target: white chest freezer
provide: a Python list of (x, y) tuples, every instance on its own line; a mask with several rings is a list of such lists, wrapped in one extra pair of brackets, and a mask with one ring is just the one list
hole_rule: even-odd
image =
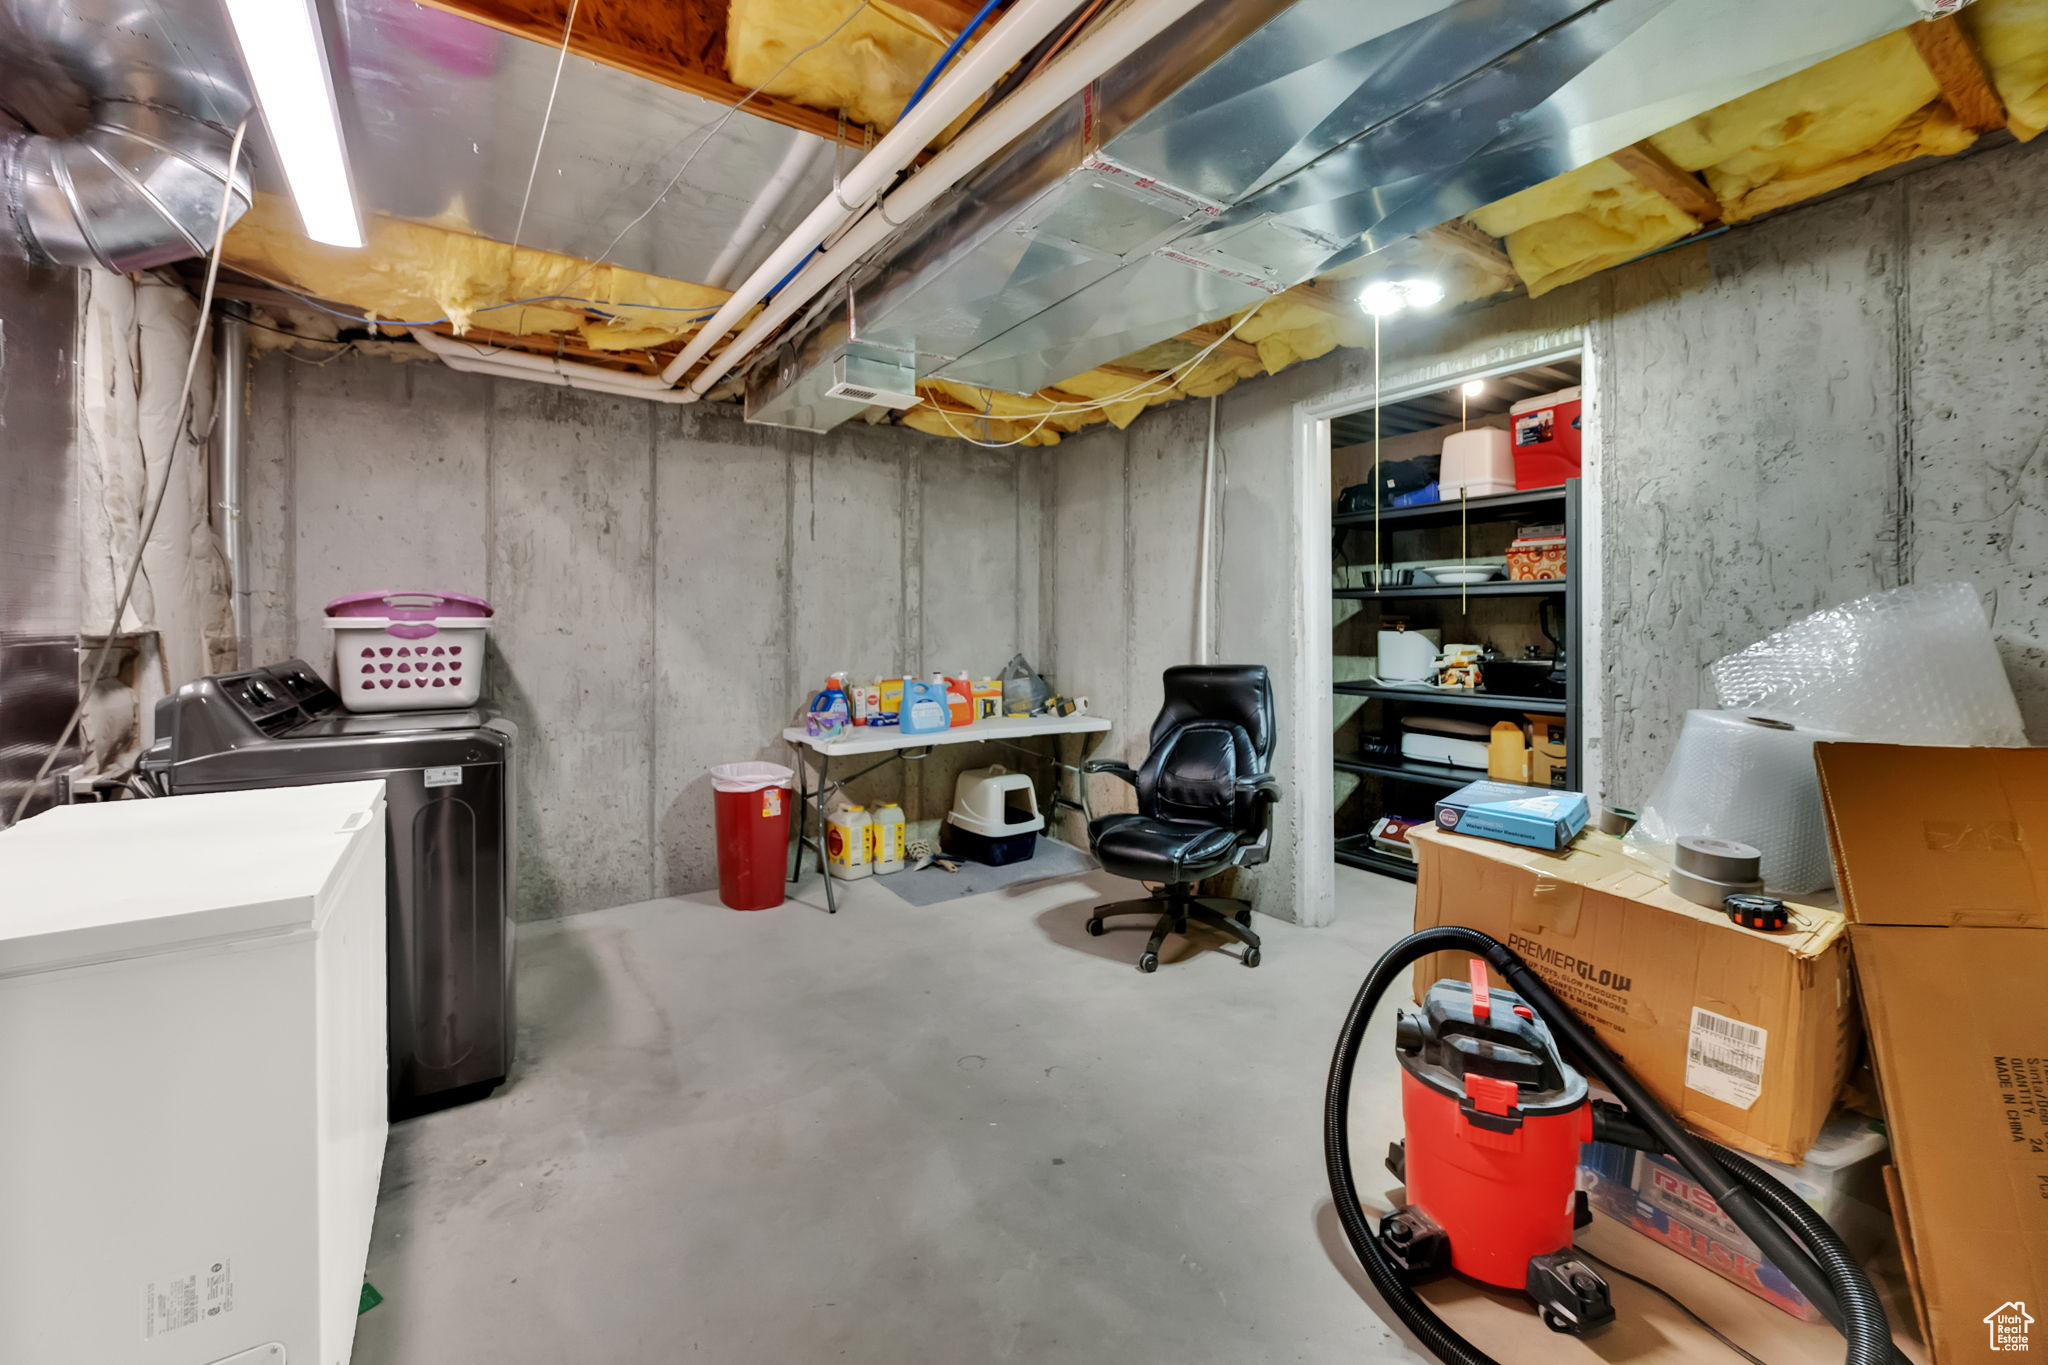
[(382, 782), (370, 781), (57, 808), (0, 833), (0, 1361), (44, 1365), (339, 1365), (349, 1360), (386, 1135), (384, 800)]

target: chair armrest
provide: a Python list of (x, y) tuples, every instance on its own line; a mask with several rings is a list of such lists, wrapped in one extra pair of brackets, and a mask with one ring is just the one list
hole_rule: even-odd
[(1278, 803), (1281, 799), (1281, 789), (1277, 780), (1271, 774), (1259, 774), (1255, 776), (1237, 779), (1235, 789), (1239, 794), (1252, 796), (1256, 800), (1267, 803)]
[(1090, 774), (1107, 774), (1120, 778), (1135, 787), (1137, 774), (1128, 763), (1119, 760), (1100, 759), (1086, 761), (1082, 766), (1082, 772)]

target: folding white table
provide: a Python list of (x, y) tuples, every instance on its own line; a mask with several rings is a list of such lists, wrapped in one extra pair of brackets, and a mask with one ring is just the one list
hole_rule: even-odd
[[(819, 779), (814, 798), (809, 789), (807, 767), (800, 752), (796, 757), (799, 786), (797, 808), (798, 828), (789, 881), (795, 883), (800, 878), (802, 854), (807, 847), (817, 851), (820, 874), (825, 880), (829, 913), (836, 913), (836, 897), (826, 851), (826, 802), (833, 789), (895, 761), (926, 757), (936, 746), (969, 743), (993, 743), (1036, 755), (1017, 741), (1044, 737), (1107, 732), (1111, 727), (1107, 718), (1077, 713), (1071, 716), (997, 717), (939, 731), (906, 734), (898, 727), (851, 727), (830, 738), (810, 736), (802, 726), (784, 729), (782, 738), (794, 748), (811, 750), (819, 761)], [(887, 755), (835, 783), (829, 778), (832, 759), (878, 754)], [(1080, 783), (1081, 801), (1068, 801), (1056, 792), (1050, 808), (1072, 807), (1086, 812), (1086, 786)], [(1057, 770), (1073, 769), (1080, 781), (1078, 766), (1056, 763)], [(815, 835), (810, 832), (813, 799), (815, 803)]]

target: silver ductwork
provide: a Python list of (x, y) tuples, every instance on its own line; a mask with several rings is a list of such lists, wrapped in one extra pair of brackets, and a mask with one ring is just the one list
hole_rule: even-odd
[[(210, 69), (185, 48), (160, 41), (150, 0), (6, 0), (0, 7), (0, 43), (68, 95), (73, 108), (57, 110), (76, 131), (0, 131), (0, 206), (5, 234), (26, 258), (37, 263), (132, 272), (207, 254), (218, 231), (234, 128), (252, 109), (238, 70)], [(227, 212), (230, 224), (248, 208), (251, 192), (246, 162), (236, 170)]]
[(1747, 91), (1912, 20), (1910, 0), (1540, 0), (1313, 0), (1252, 6), (1215, 0), (1004, 151), (858, 271), (749, 377), (749, 419), (825, 431), (861, 409), (827, 395), (835, 362), (848, 355), (912, 366), (917, 374), (1027, 394), (1258, 302), (1340, 264), (1599, 158)]

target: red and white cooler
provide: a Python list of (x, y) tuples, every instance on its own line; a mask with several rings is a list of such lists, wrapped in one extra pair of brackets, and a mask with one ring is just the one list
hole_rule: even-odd
[(1581, 388), (1576, 386), (1520, 401), (1510, 407), (1514, 480), (1516, 489), (1552, 488), (1581, 475)]

